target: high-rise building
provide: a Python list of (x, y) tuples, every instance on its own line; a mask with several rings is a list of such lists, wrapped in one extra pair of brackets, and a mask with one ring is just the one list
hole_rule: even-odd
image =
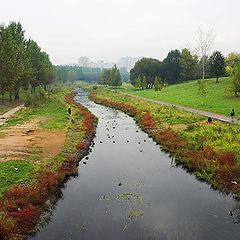
[(89, 67), (90, 66), (89, 62), (89, 58), (85, 56), (79, 58), (79, 62), (78, 62), (80, 67)]
[(120, 68), (125, 68), (129, 73), (130, 71), (134, 66), (135, 64), (140, 58), (128, 57), (127, 57), (123, 57), (119, 59), (117, 65)]

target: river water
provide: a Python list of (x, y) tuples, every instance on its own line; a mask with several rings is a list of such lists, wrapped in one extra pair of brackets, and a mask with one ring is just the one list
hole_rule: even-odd
[[(134, 120), (122, 112), (98, 105), (89, 100), (85, 92), (79, 90), (75, 100), (87, 107), (92, 113), (96, 115), (99, 119), (94, 145), (87, 159), (83, 159), (79, 165), (79, 176), (68, 181), (63, 191), (63, 197), (59, 199), (52, 213), (51, 221), (40, 230), (31, 240), (122, 240), (157, 239), (161, 240), (170, 239), (198, 240), (207, 239), (215, 240), (225, 239), (233, 240), (240, 239), (240, 224), (238, 224), (240, 216), (240, 203), (225, 195), (211, 189), (209, 185), (198, 181), (191, 175), (180, 167), (176, 167), (174, 161), (156, 145), (154, 141), (135, 124)], [(233, 211), (233, 216), (229, 215), (229, 211)]]

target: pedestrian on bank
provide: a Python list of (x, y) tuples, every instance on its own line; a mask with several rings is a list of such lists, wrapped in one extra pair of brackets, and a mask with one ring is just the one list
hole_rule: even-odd
[(235, 113), (233, 108), (232, 111), (230, 113), (231, 119), (233, 123), (234, 121), (234, 119)]
[(68, 112), (69, 116), (72, 116), (72, 111), (69, 105)]

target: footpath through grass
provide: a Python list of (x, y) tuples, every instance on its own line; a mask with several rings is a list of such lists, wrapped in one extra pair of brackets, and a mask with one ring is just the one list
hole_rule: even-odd
[(165, 106), (132, 97), (126, 96), (120, 93), (105, 89), (99, 88), (91, 94), (91, 98), (98, 103), (119, 109), (134, 117), (141, 128), (147, 132), (154, 140), (160, 144), (163, 149), (173, 154), (176, 158), (176, 162), (193, 172), (197, 178), (212, 184), (216, 188), (234, 193), (237, 198), (240, 198), (240, 127), (234, 125), (222, 123), (214, 120), (212, 124), (208, 124), (201, 116), (172, 107)]
[(218, 83), (216, 83), (216, 79), (212, 79), (204, 80), (204, 84), (206, 87), (207, 93), (205, 97), (200, 97), (198, 94), (198, 86), (197, 81), (191, 81), (186, 83), (171, 85), (164, 88), (160, 92), (156, 92), (152, 89), (143, 90), (139, 91), (130, 84), (124, 84), (118, 91), (126, 92), (134, 95), (141, 96), (161, 101), (163, 101), (179, 105), (203, 110), (228, 116), (232, 108), (234, 108), (237, 117), (240, 117), (240, 98), (236, 98), (233, 93), (230, 92), (231, 85), (230, 78), (220, 78)]

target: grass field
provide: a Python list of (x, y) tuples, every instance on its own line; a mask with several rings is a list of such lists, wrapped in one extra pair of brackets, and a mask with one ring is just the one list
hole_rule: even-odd
[(240, 118), (240, 98), (236, 98), (230, 91), (231, 84), (230, 82), (230, 78), (221, 78), (217, 84), (215, 79), (205, 80), (204, 84), (205, 84), (207, 91), (206, 97), (202, 98), (197, 94), (198, 90), (197, 81), (191, 81), (186, 83), (167, 86), (162, 91), (155, 93), (154, 89), (150, 89), (144, 90), (139, 91), (130, 84), (125, 84), (118, 90), (132, 94), (150, 98), (153, 99), (163, 101), (180, 105), (208, 111), (221, 114), (228, 116), (232, 108), (234, 108), (236, 116)]

